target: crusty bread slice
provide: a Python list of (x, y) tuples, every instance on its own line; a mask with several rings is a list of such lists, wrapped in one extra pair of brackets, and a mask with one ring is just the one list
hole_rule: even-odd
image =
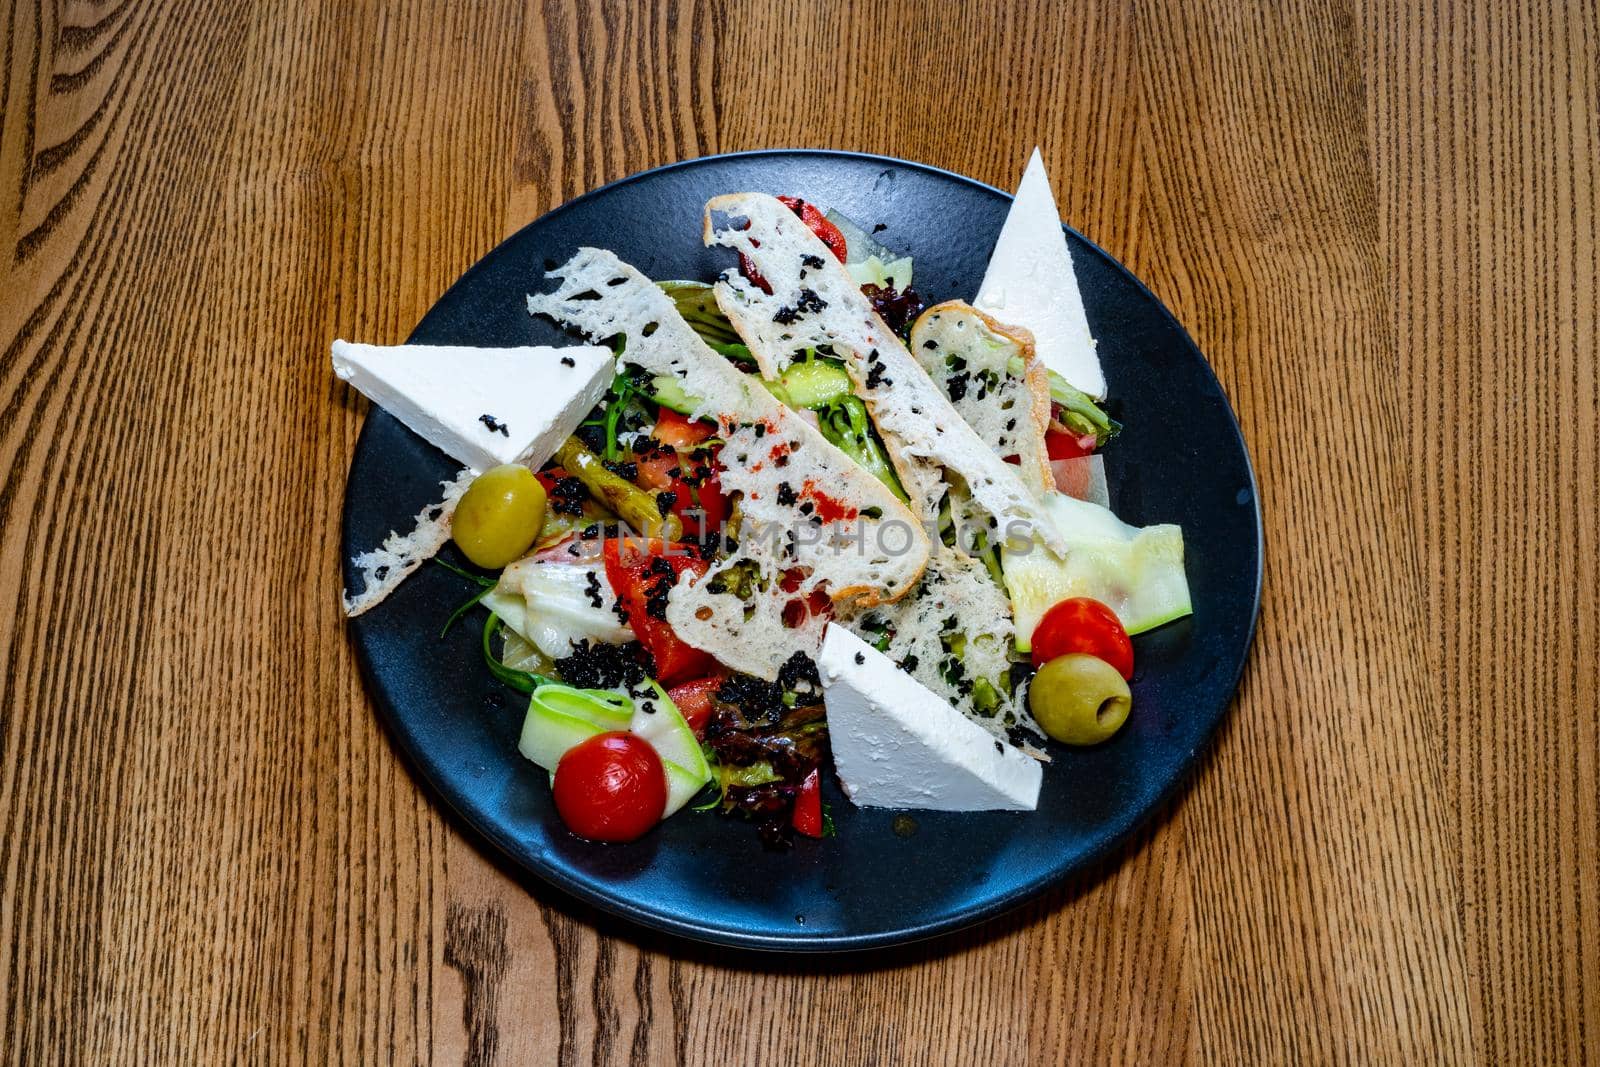
[(355, 617), (378, 605), (424, 562), (436, 554), (450, 538), (451, 520), (457, 503), (477, 474), (469, 468), (463, 468), (452, 481), (443, 483), (443, 498), (416, 515), (412, 532), (403, 536), (393, 530), (379, 548), (358, 554), (352, 561), (362, 572), (362, 591), (353, 596), (346, 590), (342, 597), (346, 616)]
[(770, 378), (810, 347), (828, 346), (844, 362), (870, 411), (916, 511), (925, 522), (935, 517), (947, 473), (962, 480), (998, 537), (1035, 536), (1057, 555), (1065, 551), (1065, 543), (1042, 506), (1039, 489), (1026, 483), (960, 416), (901, 341), (881, 320), (866, 297), (825, 245), (777, 198), (760, 192), (719, 195), (707, 203), (703, 227), (704, 242), (728, 247), (748, 257), (771, 288), (768, 293), (735, 270), (725, 271), (716, 288), (717, 300)]
[[(995, 583), (980, 560), (938, 543), (916, 592), (893, 604), (852, 612), (841, 619), (849, 629), (871, 642), (887, 636), (886, 654), (920, 683), (1001, 740), (1010, 741), (1017, 726), (1042, 738), (1043, 734), (1028, 710), (1025, 682), (1006, 691), (1014, 633), (1012, 610), (1005, 591)], [(974, 700), (977, 679), (984, 679), (993, 687), (996, 701), (991, 710), (980, 709)], [(958, 657), (945, 648), (945, 638), (960, 634), (964, 644)]]
[(772, 680), (795, 650), (814, 655), (821, 642), (823, 620), (811, 617), (794, 629), (784, 624), (784, 607), (819, 589), (842, 606), (869, 606), (902, 598), (917, 585), (931, 549), (925, 530), (890, 490), (754, 381), (710, 348), (679, 315), (671, 299), (646, 277), (608, 251), (586, 248), (550, 273), (561, 280), (555, 292), (528, 296), (529, 313), (547, 315), (597, 341), (624, 335), (621, 359), (652, 374), (673, 376), (686, 394), (699, 400), (695, 414), (715, 417), (722, 430), (722, 489), (738, 496), (741, 519), (738, 548), (697, 582), (685, 576), (668, 597), (667, 618), (679, 636), (735, 669)]
[[(1033, 335), (1024, 328), (1004, 325), (963, 301), (949, 301), (925, 310), (912, 327), (909, 348), (960, 415), (1000, 457), (1017, 456), (1022, 476), (1047, 492), (1054, 485), (1044, 438), (1051, 414), (1048, 372), (1035, 355)], [(1025, 373), (1015, 376), (1010, 369), (1013, 360), (1020, 361)]]

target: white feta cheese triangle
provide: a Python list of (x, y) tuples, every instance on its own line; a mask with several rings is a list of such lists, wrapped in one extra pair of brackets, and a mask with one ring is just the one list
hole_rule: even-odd
[(616, 371), (613, 352), (600, 346), (485, 348), (423, 345), (377, 346), (334, 341), (331, 355), (335, 373), (416, 433), (459, 462), (479, 472), (504, 463), (521, 462), (536, 467), (545, 462), (603, 396)]
[(1035, 810), (1042, 781), (1041, 765), (1015, 747), (1002, 743), (901, 670), (892, 660), (842, 626), (829, 623), (818, 661), (836, 770), (847, 797), (859, 806), (952, 811)]
[(1036, 352), (1048, 369), (1057, 373), (1071, 385), (1097, 399), (1105, 398), (1106, 387), (1059, 214), (1039, 150), (1035, 148), (1026, 168), (990, 260), (974, 305), (1003, 323), (1023, 326), (1034, 334)]

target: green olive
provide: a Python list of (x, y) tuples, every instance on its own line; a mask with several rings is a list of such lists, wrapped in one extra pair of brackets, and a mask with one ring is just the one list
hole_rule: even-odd
[(547, 502), (546, 493), (531, 470), (521, 465), (507, 464), (485, 471), (474, 480), (457, 504), (452, 521), (452, 536), (463, 553), (476, 565), (490, 569), (502, 568), (525, 554), (537, 537), (544, 520)]
[(1116, 669), (1104, 660), (1088, 654), (1076, 653), (1060, 656), (1047, 662), (1035, 675), (1029, 690), (1029, 704), (1035, 719), (1048, 735), (1064, 743), (1075, 745), (1093, 745), (1108, 739), (1123, 725), (1131, 708), (1131, 694), (1127, 684)]

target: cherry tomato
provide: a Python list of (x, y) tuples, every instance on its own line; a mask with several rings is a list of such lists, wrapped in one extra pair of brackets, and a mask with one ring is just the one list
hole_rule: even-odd
[(666, 407), (660, 407), (658, 415), (658, 420), (652, 435), (663, 444), (679, 450), (692, 449), (714, 434), (715, 429), (712, 423), (691, 419)]
[(643, 835), (661, 819), (667, 800), (667, 781), (660, 757), (648, 742), (632, 734), (618, 731), (598, 734), (569, 749), (558, 762), (552, 790), (557, 811), (568, 828), (581, 837), (603, 842), (625, 842)]
[(1071, 459), (1092, 455), (1096, 448), (1096, 439), (1093, 434), (1075, 435), (1051, 429), (1046, 431), (1045, 442), (1049, 460)]
[(1112, 666), (1126, 680), (1132, 677), (1134, 660), (1131, 642), (1120, 620), (1111, 609), (1099, 601), (1084, 596), (1061, 601), (1049, 609), (1039, 621), (1032, 638), (1031, 657), (1035, 668), (1066, 654), (1083, 653), (1100, 658)]
[(820, 769), (813, 769), (803, 781), (795, 801), (792, 818), (792, 825), (797, 832), (810, 837), (819, 838), (823, 836), (823, 826), (820, 795)]
[(698, 738), (701, 734), (712, 712), (715, 694), (726, 680), (720, 674), (682, 683), (668, 690), (668, 694)]
[(847, 242), (841, 231), (815, 206), (799, 198), (790, 196), (781, 196), (777, 198), (800, 217), (805, 225), (824, 243), (840, 262), (845, 262), (847, 258)]
[(685, 680), (711, 673), (716, 661), (708, 654), (680, 640), (665, 619), (652, 612), (652, 600), (659, 604), (658, 594), (666, 592), (686, 570), (702, 576), (710, 565), (691, 553), (692, 545), (665, 543), (658, 539), (626, 538), (609, 538), (604, 541), (603, 554), (607, 579), (621, 601), (630, 626), (641, 644), (654, 660), (656, 666), (655, 677), (664, 686), (669, 687)]

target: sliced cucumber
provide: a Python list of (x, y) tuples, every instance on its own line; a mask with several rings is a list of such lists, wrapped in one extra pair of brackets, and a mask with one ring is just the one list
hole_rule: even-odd
[(573, 747), (605, 730), (586, 720), (557, 712), (541, 706), (536, 697), (531, 703), (524, 722), (518, 748), (523, 756), (553, 774), (562, 756)]
[(1171, 523), (1141, 528), (1126, 525), (1106, 508), (1053, 492), (1046, 497), (1047, 510), (1069, 546), (1066, 559), (1057, 559), (1043, 546), (1034, 545), (1020, 551), (1005, 550), (1002, 554), (1005, 583), (1012, 602), (1018, 650), (1030, 650), (1032, 633), (1043, 613), (1064, 598), (1089, 596), (1111, 606), (1130, 634), (1144, 632), (1191, 613), (1192, 607), (1184, 569), (1182, 530)]
[(817, 410), (831, 406), (840, 399), (853, 394), (853, 383), (844, 367), (836, 361), (820, 358), (812, 358), (790, 365), (775, 382), (764, 382), (777, 397), (790, 407)]
[(649, 742), (661, 758), (668, 778), (668, 799), (663, 819), (676, 812), (704, 787), (711, 777), (710, 768), (694, 734), (674, 702), (656, 682), (650, 681), (647, 686), (635, 690), (633, 694), (633, 714), (629, 727), (633, 733)]
[(557, 684), (547, 684), (539, 687), (531, 699), (546, 710), (585, 721), (603, 731), (622, 731), (630, 729), (634, 714), (633, 702), (623, 694), (605, 690), (585, 690)]
[(900, 257), (887, 262), (874, 254), (862, 261), (846, 264), (846, 271), (858, 286), (870, 284), (883, 288), (891, 286), (903, 292), (910, 287), (912, 278), (912, 257)]
[(695, 398), (688, 396), (677, 379), (666, 375), (657, 375), (652, 378), (644, 390), (654, 402), (680, 414), (691, 415), (700, 401)]

